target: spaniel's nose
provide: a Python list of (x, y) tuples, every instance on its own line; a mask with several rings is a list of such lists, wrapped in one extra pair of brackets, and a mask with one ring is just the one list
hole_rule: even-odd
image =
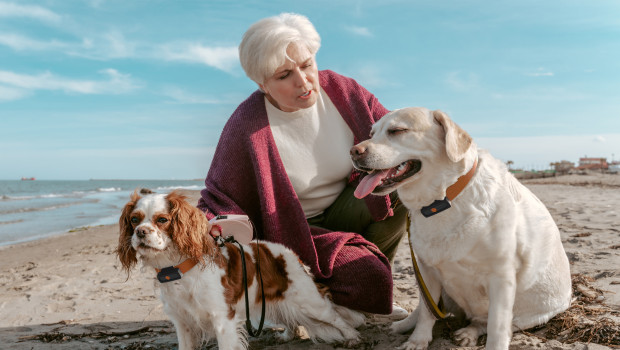
[(141, 226), (143, 227), (137, 227), (135, 232), (139, 239), (140, 238), (144, 238), (149, 232), (148, 228)]
[(362, 145), (359, 144), (354, 146), (350, 149), (350, 154), (352, 159), (354, 160), (358, 160), (362, 158), (364, 155), (366, 151), (366, 147)]

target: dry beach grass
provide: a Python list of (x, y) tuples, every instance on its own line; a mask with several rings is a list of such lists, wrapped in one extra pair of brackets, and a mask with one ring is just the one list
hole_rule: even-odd
[[(163, 313), (152, 274), (135, 270), (128, 279), (114, 254), (119, 227), (112, 225), (86, 228), (52, 238), (0, 248), (0, 335), (3, 349), (173, 349), (177, 347), (174, 329)], [(620, 175), (589, 174), (527, 180), (523, 181), (547, 206), (559, 226), (572, 269), (575, 299), (571, 308), (545, 325), (515, 334), (510, 349), (604, 349), (620, 347), (620, 201)], [(407, 241), (403, 239), (393, 266), (395, 300), (409, 310), (413, 310), (419, 302)], [(408, 335), (389, 334), (389, 323), (376, 316), (369, 319), (360, 329), (363, 339), (360, 349), (394, 349), (407, 339)], [(250, 342), (252, 349), (334, 349), (329, 345), (312, 343), (302, 337), (281, 345), (273, 340), (273, 331), (268, 331)], [(464, 321), (452, 318), (438, 323), (435, 329), (431, 350), (456, 348), (450, 336)], [(216, 343), (209, 343), (203, 348), (216, 349)], [(186, 192), (196, 201), (198, 192)], [(485, 343), (483, 336), (478, 345)]]

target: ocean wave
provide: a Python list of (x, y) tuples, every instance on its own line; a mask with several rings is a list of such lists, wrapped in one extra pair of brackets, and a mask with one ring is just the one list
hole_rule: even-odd
[(156, 191), (171, 191), (176, 189), (193, 190), (200, 190), (204, 187), (202, 186), (194, 185), (186, 186), (182, 186), (178, 185), (180, 186), (168, 186), (158, 187), (157, 186)]
[(35, 198), (59, 198), (66, 197), (69, 195), (65, 194), (60, 194), (52, 193), (50, 194), (45, 194), (34, 197)]
[(29, 200), (37, 198), (37, 196), (9, 196), (5, 195), (1, 197), (3, 201), (14, 201)]
[(13, 196), (3, 195), (0, 199), (4, 201), (25, 201), (39, 199), (67, 198), (74, 198), (83, 196), (85, 192), (79, 192), (75, 192), (69, 193), (60, 194), (62, 193), (51, 193), (36, 195)]
[(100, 192), (117, 192), (122, 190), (121, 188), (117, 187), (111, 187), (107, 188), (98, 188), (97, 191)]
[(25, 221), (22, 219), (16, 219), (18, 220), (1, 221), (0, 220), (0, 225), (6, 225), (18, 223), (23, 222)]
[(81, 201), (59, 204), (49, 206), (39, 207), (26, 207), (18, 208), (7, 210), (0, 211), (0, 215), (18, 214), (21, 213), (36, 212), (47, 211), (59, 209), (88, 203), (95, 203), (99, 200), (84, 200), (86, 201)]

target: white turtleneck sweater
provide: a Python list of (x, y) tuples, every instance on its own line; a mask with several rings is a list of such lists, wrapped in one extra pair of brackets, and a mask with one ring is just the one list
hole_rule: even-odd
[(316, 103), (311, 107), (293, 112), (284, 112), (276, 108), (265, 97), (265, 102), (268, 118), (278, 151), (288, 176), (299, 199), (307, 219), (320, 214), (332, 204), (345, 187), (348, 178), (353, 168), (349, 153), (354, 141), (354, 135), (325, 92), (321, 89)]

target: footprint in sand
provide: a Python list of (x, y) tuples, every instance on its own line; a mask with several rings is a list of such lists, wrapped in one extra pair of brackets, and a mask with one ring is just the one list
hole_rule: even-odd
[(76, 306), (76, 302), (71, 300), (65, 300), (67, 301), (62, 301), (55, 303), (54, 303), (47, 305), (47, 312), (50, 313), (61, 313), (72, 312), (72, 313), (76, 311), (75, 306)]

